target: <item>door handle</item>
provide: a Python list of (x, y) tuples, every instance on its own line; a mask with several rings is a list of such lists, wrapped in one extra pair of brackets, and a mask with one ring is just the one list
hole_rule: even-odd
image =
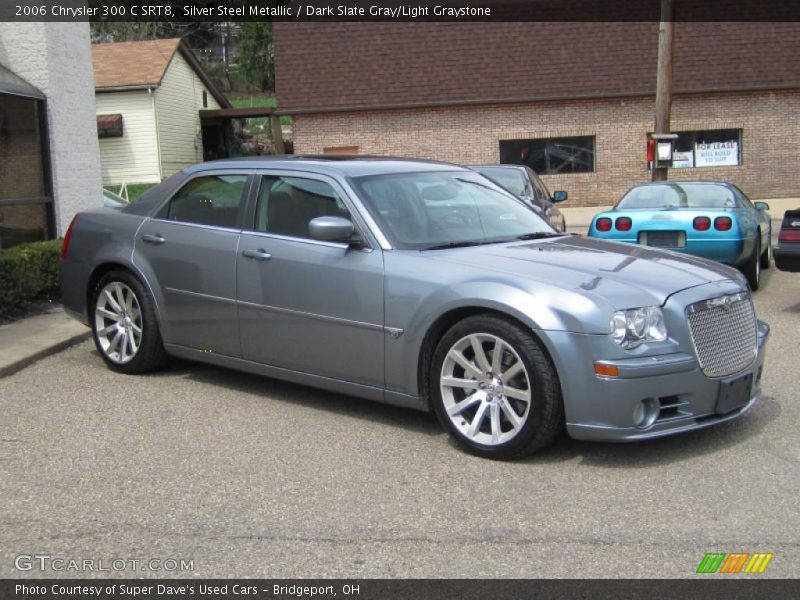
[(147, 243), (158, 245), (162, 244), (166, 242), (165, 238), (159, 234), (142, 234), (142, 240)]
[(242, 251), (242, 255), (245, 257), (263, 261), (271, 259), (271, 255), (261, 248), (257, 250), (246, 250)]

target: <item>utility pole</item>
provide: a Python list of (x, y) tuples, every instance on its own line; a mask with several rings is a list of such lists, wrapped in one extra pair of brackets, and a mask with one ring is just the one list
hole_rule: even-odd
[[(671, 103), (672, 99), (672, 79), (674, 24), (674, 0), (661, 0), (661, 8), (658, 43), (657, 75), (656, 90), (655, 121), (654, 134), (664, 134), (670, 132)], [(664, 168), (653, 168), (652, 173), (652, 181), (667, 181), (668, 170)]]

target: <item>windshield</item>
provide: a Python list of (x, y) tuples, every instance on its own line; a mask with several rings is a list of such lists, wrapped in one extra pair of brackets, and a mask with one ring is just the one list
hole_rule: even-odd
[(674, 208), (730, 208), (741, 207), (741, 202), (737, 198), (733, 190), (727, 186), (717, 184), (691, 183), (666, 183), (633, 187), (617, 204), (616, 209), (651, 209)]
[(438, 172), (404, 173), (354, 178), (355, 186), (366, 206), (395, 247), (402, 249), (429, 249), (459, 245), (470, 245), (511, 241), (523, 236), (536, 237), (558, 234), (527, 205), (477, 173), (465, 171), (436, 171)]
[(525, 178), (519, 170), (499, 167), (473, 167), (474, 170), (489, 178), (519, 197), (529, 195), (526, 189), (526, 183)]

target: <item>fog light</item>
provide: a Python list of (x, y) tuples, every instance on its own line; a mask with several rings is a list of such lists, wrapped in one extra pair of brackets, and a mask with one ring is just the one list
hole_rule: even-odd
[(658, 417), (660, 409), (660, 405), (658, 401), (652, 398), (646, 398), (636, 405), (633, 412), (633, 421), (637, 428), (646, 429), (652, 426)]

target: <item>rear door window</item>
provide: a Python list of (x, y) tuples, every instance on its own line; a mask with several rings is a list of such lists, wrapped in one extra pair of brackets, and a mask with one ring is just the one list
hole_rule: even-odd
[(244, 174), (219, 174), (196, 177), (187, 182), (171, 199), (162, 212), (161, 218), (172, 221), (227, 228), (238, 228), (240, 224), (248, 176)]

